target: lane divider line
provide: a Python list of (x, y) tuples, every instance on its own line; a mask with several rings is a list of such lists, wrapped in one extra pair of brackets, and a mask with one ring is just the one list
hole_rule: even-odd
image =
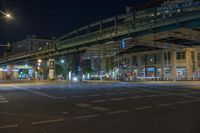
[(116, 114), (128, 112), (130, 110), (120, 110), (118, 111), (108, 112), (105, 114), (111, 115), (112, 114)]
[(191, 101), (180, 101), (175, 103), (179, 104), (189, 103)]
[(128, 98), (112, 98), (114, 99), (110, 99), (113, 101), (126, 100)]
[(159, 97), (159, 95), (147, 95), (149, 96), (145, 96), (150, 98), (153, 97)]
[(14, 125), (10, 125), (0, 126), (0, 129), (13, 128), (17, 128), (19, 126), (16, 124), (12, 124)]
[(83, 95), (81, 96), (71, 96), (71, 98), (80, 98), (87, 97)]
[(97, 107), (91, 107), (91, 109), (99, 111), (108, 111), (110, 109), (102, 107), (101, 107), (95, 106)]
[(132, 96), (127, 98), (132, 99), (139, 99), (144, 98), (146, 97), (140, 96)]
[(118, 94), (125, 95), (129, 94), (129, 92), (128, 92), (122, 92)]
[(157, 107), (161, 107), (170, 106), (174, 104), (172, 103), (164, 103), (166, 104), (161, 104), (157, 105)]
[(93, 115), (88, 115), (75, 117), (72, 119), (77, 119), (75, 120), (80, 119), (85, 119), (97, 117), (99, 116), (99, 114), (95, 114)]
[(107, 102), (107, 100), (95, 100), (90, 102), (94, 103), (100, 103)]
[(45, 124), (52, 123), (61, 122), (65, 120), (63, 119), (56, 119), (52, 120), (48, 120), (42, 121), (31, 122), (32, 126), (33, 125)]
[(133, 109), (135, 110), (144, 110), (153, 108), (153, 106), (142, 106), (144, 107), (139, 107)]
[(107, 93), (109, 94), (104, 94), (107, 96), (118, 95), (114, 93)]
[(99, 94), (95, 94), (93, 95), (89, 95), (89, 97), (96, 97), (103, 96)]
[(83, 103), (79, 104), (76, 104), (77, 106), (85, 108), (92, 107), (92, 105)]
[(68, 114), (68, 112), (62, 112), (63, 116), (64, 115)]

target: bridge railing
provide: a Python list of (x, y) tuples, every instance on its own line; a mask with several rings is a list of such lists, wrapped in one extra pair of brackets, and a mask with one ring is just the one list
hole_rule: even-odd
[[(194, 7), (187, 7), (170, 11), (169, 10), (157, 11), (157, 8), (149, 9), (132, 13), (133, 14), (129, 14), (118, 16), (117, 17), (101, 21), (101, 22), (97, 22), (97, 25), (93, 25), (101, 27), (96, 31), (89, 33), (89, 32), (83, 35), (79, 36), (77, 30), (77, 36), (71, 38), (68, 34), (64, 36), (57, 40), (56, 45), (58, 49), (61, 49), (79, 47), (80, 45), (84, 46), (88, 46), (84, 44), (95, 43), (93, 42), (100, 43), (97, 41), (100, 41), (106, 39), (110, 39), (116, 37), (118, 37), (125, 34), (129, 34), (134, 31), (138, 29), (148, 28), (152, 27), (152, 25), (158, 24), (164, 22), (175, 20), (178, 20), (185, 16), (186, 17), (192, 15), (197, 12), (199, 13), (200, 9), (198, 5)], [(102, 28), (105, 23), (102, 22), (112, 22), (113, 21), (114, 21), (113, 25), (105, 29)], [(74, 32), (69, 33), (72, 34), (76, 32)]]
[[(138, 29), (149, 28), (153, 26), (154, 25), (165, 22), (169, 22), (169, 21), (182, 19), (183, 17), (187, 17), (193, 15), (195, 14), (193, 13), (200, 13), (200, 8), (198, 4), (197, 6), (193, 7), (187, 7), (174, 10), (170, 11), (169, 10), (157, 11), (157, 8), (149, 9), (132, 13), (130, 14), (121, 15), (110, 19), (100, 21), (92, 25), (94, 26), (98, 26), (97, 30), (92, 32), (88, 32), (85, 34), (79, 36), (78, 33), (78, 29), (77, 32), (73, 32), (72, 32), (62, 37), (56, 41), (57, 50), (58, 49), (64, 49), (68, 48), (86, 46), (87, 48), (87, 44), (96, 42), (97, 43), (102, 40), (121, 36), (122, 35), (129, 34), (134, 31)], [(106, 23), (110, 23), (112, 22), (114, 23), (105, 29), (103, 27)], [(76, 36), (69, 36), (73, 34), (74, 33), (76, 33)], [(92, 27), (90, 26), (85, 26), (88, 28), (87, 30), (89, 30), (89, 28), (87, 27)], [(83, 27), (82, 30), (86, 30)]]

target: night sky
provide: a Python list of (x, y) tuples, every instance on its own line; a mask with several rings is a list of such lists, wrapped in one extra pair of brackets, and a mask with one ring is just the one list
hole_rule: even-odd
[(14, 42), (22, 40), (28, 35), (37, 35), (43, 37), (51, 37), (53, 36), (58, 37), (77, 28), (94, 22), (104, 18), (112, 17), (112, 16), (125, 13), (125, 7), (128, 6), (137, 7), (145, 4), (151, 0), (54, 0), (56, 1), (50, 0), (0, 0), (0, 10), (9, 10), (14, 14), (15, 19), (11, 21), (6, 21), (1, 14), (0, 29), (0, 44), (3, 44), (7, 42)]

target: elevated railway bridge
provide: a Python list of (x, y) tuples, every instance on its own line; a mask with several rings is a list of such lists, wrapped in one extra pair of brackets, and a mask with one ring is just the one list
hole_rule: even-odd
[[(117, 72), (121, 74), (121, 78), (127, 79), (128, 76), (124, 74), (125, 69), (132, 69), (132, 78), (137, 74), (138, 78), (147, 77), (164, 77), (164, 75), (168, 75), (167, 79), (177, 79), (177, 77), (185, 73), (183, 79), (189, 80), (198, 79), (199, 61), (198, 54), (199, 56), (200, 36), (200, 6), (199, 2), (193, 2), (187, 5), (179, 3), (179, 6), (169, 8), (165, 7), (159, 7), (138, 11), (134, 11), (130, 13), (116, 16), (90, 24), (70, 32), (54, 41), (54, 46), (46, 48), (41, 51), (25, 51), (19, 54), (14, 54), (1, 58), (0, 61), (1, 71), (7, 71), (8, 74), (15, 70), (15, 66), (29, 64), (33, 70), (37, 72), (37, 64), (39, 59), (42, 60), (43, 70), (40, 74), (42, 74), (44, 79), (50, 78), (55, 79), (54, 74), (55, 64), (59, 64), (61, 60), (65, 60), (63, 66), (64, 70), (63, 77), (69, 79), (73, 76), (79, 75), (84, 73), (82, 69), (86, 70), (83, 65), (84, 63), (88, 67), (92, 65), (94, 75), (101, 75), (102, 78), (106, 73), (108, 77), (119, 78)], [(182, 68), (177, 70), (178, 64), (176, 63), (185, 64), (184, 71)], [(185, 61), (177, 60), (184, 57)], [(127, 61), (126, 58), (130, 58), (132, 62)], [(178, 51), (184, 51), (183, 55)], [(14, 79), (14, 73), (10, 76)], [(138, 69), (133, 70), (134, 67)], [(139, 57), (136, 55), (142, 55)]]

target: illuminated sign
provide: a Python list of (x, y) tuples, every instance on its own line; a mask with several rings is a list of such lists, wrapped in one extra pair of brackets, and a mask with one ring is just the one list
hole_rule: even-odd
[(123, 38), (120, 42), (120, 48), (126, 48), (126, 43), (124, 39)]
[(157, 10), (159, 12), (173, 11), (176, 10), (183, 8), (197, 7), (200, 6), (200, 2), (193, 2), (193, 0), (175, 0), (173, 1), (167, 1), (162, 4), (161, 7), (158, 7)]

